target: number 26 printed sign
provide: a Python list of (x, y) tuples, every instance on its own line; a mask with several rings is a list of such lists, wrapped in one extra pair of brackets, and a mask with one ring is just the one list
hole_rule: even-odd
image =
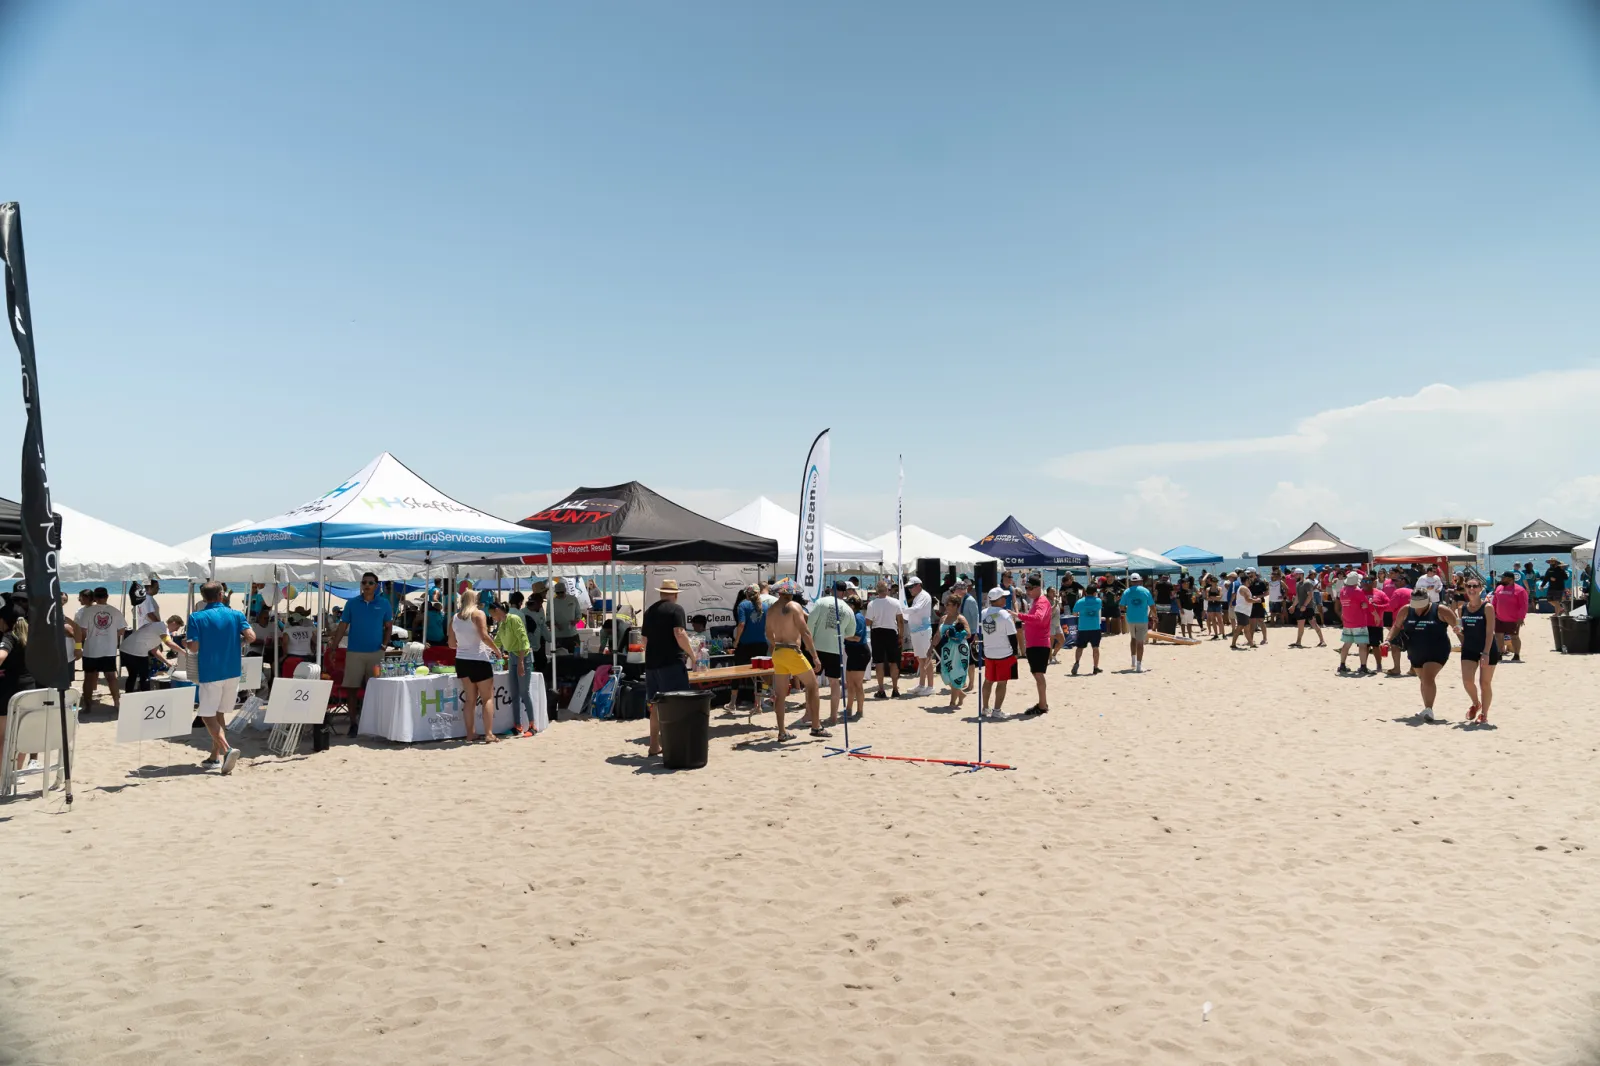
[(117, 724), (117, 742), (125, 743), (188, 735), (194, 716), (197, 689), (189, 685), (166, 690), (124, 693)]
[(279, 678), (274, 681), (264, 718), (266, 724), (296, 723), (305, 724), (319, 724), (324, 721), (333, 683), (329, 680)]

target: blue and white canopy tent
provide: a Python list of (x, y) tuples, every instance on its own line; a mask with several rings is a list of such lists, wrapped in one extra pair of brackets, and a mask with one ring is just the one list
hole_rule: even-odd
[(1188, 545), (1181, 545), (1163, 553), (1164, 557), (1174, 562), (1185, 566), (1194, 565), (1208, 565), (1222, 563), (1224, 556), (1201, 548)]
[(1041, 539), (1026, 528), (1012, 516), (1008, 517), (989, 534), (971, 546), (975, 550), (1000, 560), (1003, 568), (1083, 567), (1089, 564), (1087, 555), (1069, 551)]
[[(420, 564), (425, 576), (432, 567), (468, 564), (494, 564), (496, 559), (549, 553), (551, 546), (550, 534), (503, 520), (449, 498), (386, 451), (349, 479), (318, 498), (275, 517), (212, 535), (212, 557), (247, 556), (317, 561), (319, 587), (326, 588), (324, 569), (326, 561)], [(320, 666), (323, 610), (317, 611), (317, 647)]]

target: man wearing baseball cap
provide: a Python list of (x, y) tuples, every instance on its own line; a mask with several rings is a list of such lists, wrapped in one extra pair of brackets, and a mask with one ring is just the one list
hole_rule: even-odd
[(1150, 610), (1153, 604), (1153, 595), (1144, 587), (1142, 575), (1135, 572), (1129, 575), (1129, 585), (1118, 602), (1129, 630), (1133, 672), (1142, 672), (1142, 654), (1147, 638)]
[(933, 600), (931, 595), (923, 589), (920, 577), (913, 573), (906, 576), (906, 597), (905, 626), (913, 653), (918, 661), (918, 677), (916, 686), (908, 694), (913, 697), (933, 695), (934, 689), (933, 680), (936, 667), (930, 655), (931, 647)]
[(819, 597), (810, 607), (808, 613), (808, 627), (819, 659), (821, 675), (828, 679), (830, 714), (824, 725), (830, 726), (838, 724), (838, 710), (844, 675), (845, 642), (856, 635), (855, 616), (853, 609), (842, 598), (850, 589), (849, 583), (843, 579), (834, 581), (831, 594)]
[(999, 587), (990, 589), (987, 595), (989, 606), (985, 608), (980, 617), (980, 629), (984, 662), (983, 704), (991, 717), (1003, 717), (1002, 708), (1008, 681), (1015, 676), (1017, 664), (1017, 628), (1013, 616), (1003, 605), (1007, 597), (1006, 591)]

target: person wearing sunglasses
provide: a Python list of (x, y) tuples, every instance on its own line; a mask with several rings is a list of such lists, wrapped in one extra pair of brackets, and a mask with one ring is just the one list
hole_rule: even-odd
[(348, 601), (337, 622), (330, 630), (327, 646), (330, 650), (338, 648), (341, 638), (348, 636), (342, 687), (354, 693), (350, 703), (353, 711), (349, 735), (354, 735), (357, 730), (365, 684), (381, 661), (392, 636), (393, 610), (387, 599), (378, 596), (378, 580), (373, 572), (362, 574), (359, 596)]
[(1465, 582), (1465, 603), (1457, 609), (1461, 639), (1461, 668), (1463, 685), (1471, 702), (1467, 721), (1486, 725), (1492, 696), (1492, 676), (1503, 655), (1495, 635), (1495, 620), (1494, 605), (1483, 598), (1483, 582), (1474, 576)]

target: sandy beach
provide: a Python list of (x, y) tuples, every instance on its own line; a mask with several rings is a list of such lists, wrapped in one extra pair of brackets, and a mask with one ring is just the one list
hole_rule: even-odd
[[(1052, 714), (985, 727), (985, 756), (1018, 766), (1010, 773), (822, 758), (820, 742), (773, 745), (770, 716), (715, 718), (710, 766), (671, 775), (644, 761), (644, 722), (561, 722), (540, 737), (487, 747), (337, 742), (329, 754), (266, 757), (256, 733), (232, 779), (198, 771), (199, 741), (118, 746), (105, 713), (80, 729), (77, 810), (34, 797), (0, 807), (0, 836), (7, 844), (0, 1063), (434, 1063), (1584, 1063), (1600, 1056), (1600, 829), (1594, 792), (1600, 733), (1592, 692), (1600, 659), (1553, 654), (1547, 621), (1529, 623), (1527, 663), (1500, 667), (1493, 729), (1460, 729), (1465, 703), (1453, 662), (1442, 687), (1443, 724), (1419, 725), (1414, 680), (1336, 678), (1332, 650), (1290, 650), (1280, 629), (1266, 650), (1230, 653), (1225, 643), (1151, 650), (1143, 676), (1122, 675), (1124, 642), (1108, 639), (1101, 677), (1051, 676)], [(972, 712), (942, 713), (942, 698), (869, 702), (851, 739), (881, 753), (973, 758)]]

